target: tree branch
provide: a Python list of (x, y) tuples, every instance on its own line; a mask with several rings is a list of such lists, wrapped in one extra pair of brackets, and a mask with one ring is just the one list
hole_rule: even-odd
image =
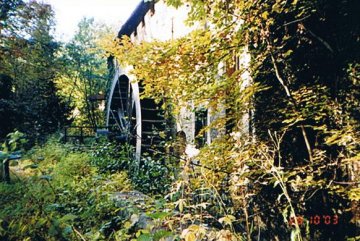
[(319, 41), (332, 53), (334, 53), (334, 51), (328, 43), (323, 39), (311, 31), (311, 30), (304, 27), (310, 34), (311, 35), (317, 39)]
[(72, 227), (72, 228), (75, 232), (81, 239), (82, 241), (86, 241), (86, 240), (82, 234), (73, 226)]
[[(293, 97), (291, 93), (289, 88), (282, 77), (281, 77), (279, 69), (276, 63), (275, 57), (271, 51), (269, 51), (276, 76), (278, 80), (283, 87), (286, 93), (286, 94), (290, 99), (290, 100), (294, 105), (297, 111), (299, 109), (295, 99)], [(301, 130), (304, 140), (308, 154), (310, 163), (311, 162), (313, 162), (312, 154), (312, 150), (310, 144), (304, 125), (301, 124), (300, 126)], [(269, 47), (272, 47), (268, 38), (266, 40)]]
[(291, 21), (282, 25), (283, 27), (286, 26), (299, 22), (300, 22), (310, 17), (312, 15), (308, 15), (302, 18)]

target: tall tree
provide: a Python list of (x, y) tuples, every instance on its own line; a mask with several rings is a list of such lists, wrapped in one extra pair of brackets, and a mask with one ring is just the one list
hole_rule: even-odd
[(62, 74), (58, 77), (57, 82), (61, 95), (67, 98), (70, 103), (75, 107), (75, 123), (96, 126), (96, 124), (102, 124), (104, 119), (100, 110), (99, 112), (99, 102), (91, 102), (89, 98), (95, 95), (103, 94), (106, 90), (107, 76), (107, 69), (105, 55), (103, 51), (97, 47), (97, 42), (103, 35), (109, 31), (107, 27), (101, 24), (94, 23), (94, 19), (83, 18), (79, 23), (77, 32), (70, 42), (66, 44), (62, 50), (62, 59), (63, 67)]
[(34, 0), (19, 6), (14, 13), (7, 18), (6, 23), (7, 28), (4, 29), (2, 37), (4, 56), (1, 67), (1, 73), (12, 78), (12, 89), (13, 110), (16, 114), (16, 118), (13, 119), (12, 127), (20, 130), (26, 133), (34, 140), (44, 137), (45, 134), (53, 132), (66, 122), (66, 107), (56, 93), (54, 82), (57, 67), (56, 56), (58, 45), (54, 40), (52, 34), (54, 26), (53, 19), (53, 14), (50, 5), (37, 3)]

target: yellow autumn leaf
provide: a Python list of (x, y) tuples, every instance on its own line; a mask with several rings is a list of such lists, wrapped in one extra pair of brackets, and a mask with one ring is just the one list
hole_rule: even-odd
[(268, 19), (268, 15), (269, 15), (268, 11), (266, 11), (261, 14), (263, 15), (261, 15), (264, 20), (267, 20)]
[(182, 213), (184, 209), (184, 206), (186, 206), (186, 199), (180, 199), (176, 202), (176, 206), (180, 209), (178, 210)]
[(236, 218), (232, 215), (227, 215), (219, 219), (219, 222), (227, 225), (231, 225), (234, 220), (235, 222)]
[(185, 237), (185, 241), (196, 241), (196, 237), (194, 233), (188, 232), (190, 233), (187, 233)]

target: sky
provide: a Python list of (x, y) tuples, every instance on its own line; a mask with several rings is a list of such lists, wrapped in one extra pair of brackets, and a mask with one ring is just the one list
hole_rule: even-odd
[(131, 14), (141, 0), (42, 0), (46, 3), (51, 4), (55, 12), (56, 26), (56, 37), (58, 40), (69, 41), (77, 29), (78, 22), (84, 17), (94, 17), (96, 22), (102, 22), (118, 30)]

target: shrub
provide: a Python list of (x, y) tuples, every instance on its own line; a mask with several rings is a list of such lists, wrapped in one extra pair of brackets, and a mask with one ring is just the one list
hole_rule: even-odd
[[(68, 152), (70, 146), (62, 145), (51, 139), (42, 147), (37, 146), (26, 155), (27, 159), (20, 162), (19, 172), (15, 174), (21, 178), (14, 179), (15, 183), (11, 184), (0, 183), (0, 240), (6, 240), (10, 241), (21, 240), (53, 241), (58, 240), (78, 240), (82, 236), (89, 240), (96, 240), (101, 237), (105, 240), (109, 240), (111, 233), (120, 228), (121, 218), (119, 220), (118, 208), (110, 197), (113, 192), (131, 191), (131, 184), (125, 172), (112, 173), (99, 173), (97, 168), (91, 165), (91, 159), (89, 154), (82, 152)], [(112, 224), (110, 229), (106, 228), (110, 222)]]
[(91, 176), (95, 174), (96, 172), (96, 168), (92, 167), (90, 163), (90, 158), (88, 154), (86, 153), (70, 153), (61, 159), (58, 163), (54, 168), (53, 172), (56, 179), (61, 182), (69, 182), (80, 179), (84, 177)]
[[(137, 169), (137, 172), (131, 172), (129, 176), (137, 189), (145, 193), (160, 194), (164, 194), (169, 190), (171, 183), (171, 177), (173, 174), (173, 170), (169, 167), (165, 165), (161, 159), (157, 160), (149, 156), (144, 156), (146, 157), (142, 157), (141, 164), (138, 168), (132, 167), (133, 170)], [(134, 161), (132, 165), (138, 165)]]
[(101, 143), (97, 145), (91, 156), (91, 161), (92, 165), (96, 166), (100, 173), (114, 173), (123, 170), (129, 170), (129, 164), (131, 161), (131, 157), (130, 155), (131, 151), (131, 147), (127, 145), (120, 145), (116, 143), (111, 143), (107, 142), (105, 143)]

